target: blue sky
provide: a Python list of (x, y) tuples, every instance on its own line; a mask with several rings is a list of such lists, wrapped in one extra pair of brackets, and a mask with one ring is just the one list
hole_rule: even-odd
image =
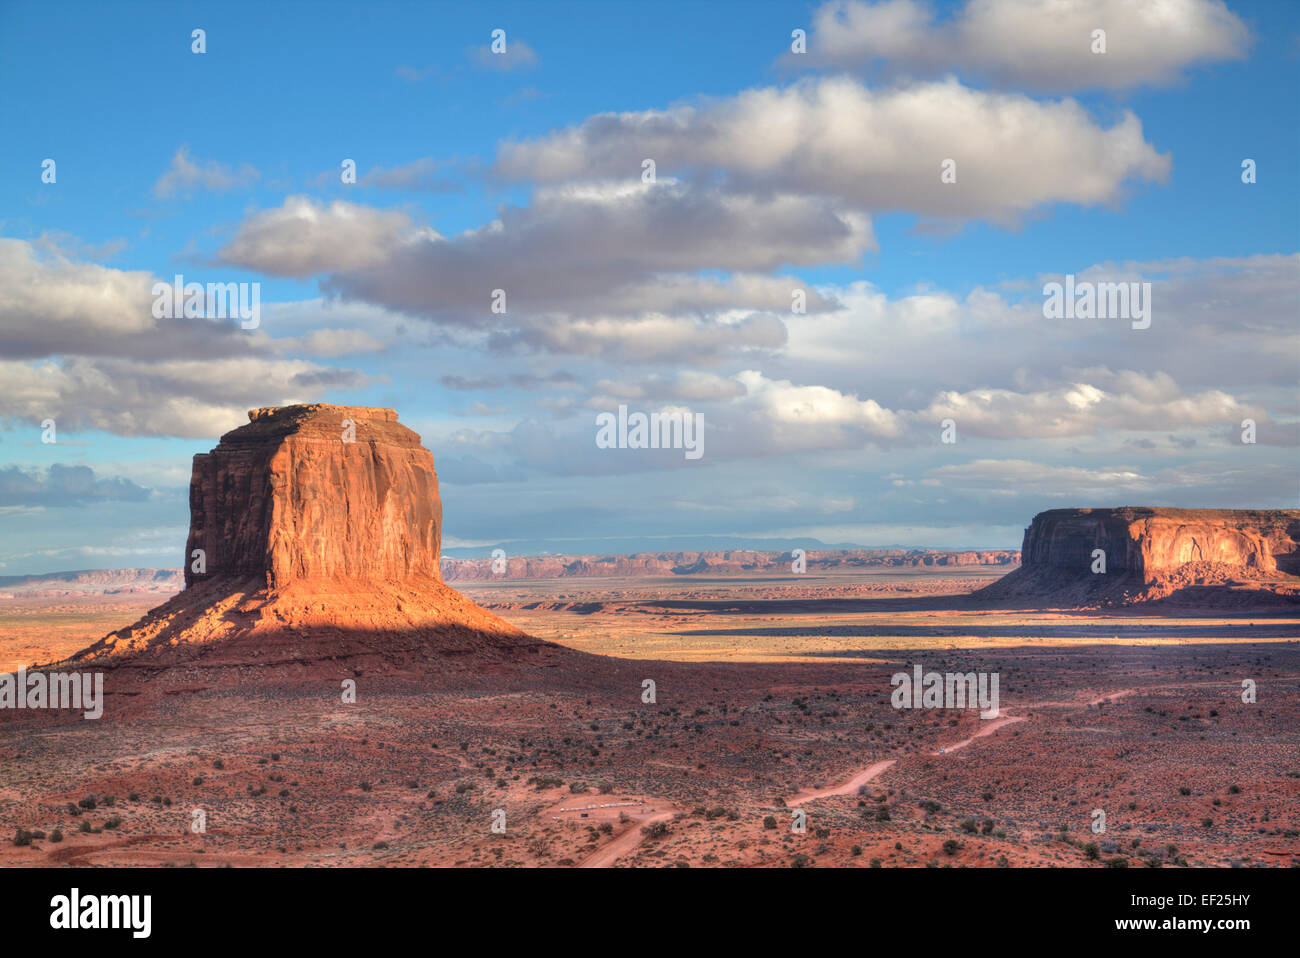
[[(1043, 1), (833, 3), (93, 5), (0, 5), (0, 337), (0, 573), (180, 564), (190, 461), (257, 405), (313, 400), (394, 407), (434, 452), (444, 490), (447, 547), (460, 554), (674, 547), (717, 540), (1011, 548), (1034, 512), (1064, 505), (1296, 506), (1298, 219), (1300, 4), (1178, 0), (1170, 24), (1149, 3), (1085, 0), (1066, 18), (1043, 14)], [(702, 412), (707, 453), (697, 462), (666, 451), (596, 449), (594, 416), (618, 406)], [(261, 326), (151, 318), (149, 287), (178, 273), (198, 282), (260, 282)], [(1123, 317), (1063, 322), (1042, 317), (1042, 284), (1068, 273), (1096, 282), (1152, 282), (1152, 328), (1137, 331)], [(811, 293), (807, 315), (788, 308), (793, 286)], [(511, 297), (505, 316), (487, 309), (497, 285)], [(355, 159), (359, 184), (340, 183), (342, 159)], [(1258, 421), (1258, 442), (1240, 442), (1242, 419)], [(790, 53), (793, 29), (807, 31), (807, 53)], [(492, 30), (505, 30), (507, 54), (489, 51)], [(1106, 53), (1089, 50), (1094, 27), (1106, 29)], [(955, 420), (957, 443), (940, 442), (942, 419)], [(952, 157), (957, 182), (940, 182), (940, 161)], [(656, 159), (656, 183), (641, 181), (644, 156)], [(40, 442), (44, 419), (57, 422), (57, 443)], [(1242, 159), (1256, 161), (1257, 182), (1241, 182)], [(206, 30), (206, 53), (191, 52), (193, 29)], [(41, 182), (44, 159), (56, 160), (56, 182)]]

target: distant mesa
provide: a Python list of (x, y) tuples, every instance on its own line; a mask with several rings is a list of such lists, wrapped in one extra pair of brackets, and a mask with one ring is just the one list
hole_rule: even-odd
[[(582, 577), (611, 577), (769, 574), (780, 578), (792, 574), (792, 557), (789, 551), (734, 549), (697, 551), (671, 551), (602, 555), (512, 556), (500, 561), (489, 558), (442, 558), (442, 578), (450, 582), (509, 579), (522, 580)], [(820, 549), (805, 551), (805, 571), (810, 574), (849, 574), (881, 569), (906, 569), (996, 566), (999, 572), (1015, 565), (1019, 554), (1014, 550), (979, 550), (957, 551), (925, 549)]]
[(433, 456), (391, 409), (313, 404), (251, 410), (249, 424), (225, 434), (214, 451), (194, 457), (190, 494), (191, 524), (186, 546), (184, 590), (128, 628), (111, 634), (62, 664), (80, 667), (119, 668), (164, 689), (231, 685), (263, 680), (465, 672), (480, 674), (525, 663), (546, 664), (569, 652), (526, 635), (444, 584), (439, 573), (442, 513)]
[[(1095, 509), (1057, 509), (1038, 514), (1024, 533), (1020, 568), (975, 594), (985, 599), (1043, 599), (1071, 605), (1108, 605), (1163, 600), (1220, 606), (1300, 601), (1300, 510), (1236, 510), (1123, 507)], [(1095, 572), (1099, 556), (1104, 557), (1104, 572)]]

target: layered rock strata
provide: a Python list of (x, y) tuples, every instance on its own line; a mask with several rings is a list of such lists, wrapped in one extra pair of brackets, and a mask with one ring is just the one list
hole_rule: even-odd
[[(1060, 509), (1039, 513), (1024, 532), (1020, 568), (979, 593), (987, 597), (1037, 596), (1109, 602), (1164, 598), (1188, 590), (1215, 590), (1239, 586), (1251, 591), (1268, 591), (1284, 598), (1292, 596), (1300, 573), (1300, 510), (1232, 510), (1125, 507), (1094, 509)], [(1187, 596), (1218, 600), (1224, 596), (1204, 591)]]

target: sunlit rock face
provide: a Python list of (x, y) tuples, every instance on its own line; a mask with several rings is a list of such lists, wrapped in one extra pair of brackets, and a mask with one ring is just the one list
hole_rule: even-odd
[[(269, 587), (282, 587), (295, 580), (344, 578), (398, 581), (415, 576), (438, 578), (442, 512), (433, 458), (416, 433), (397, 422), (397, 413), (392, 409), (311, 404), (250, 410), (249, 424), (225, 434), (213, 452), (195, 455), (190, 492), (191, 520), (185, 563), (187, 586), (215, 576), (264, 577)], [(202, 550), (202, 563), (196, 563), (195, 550)]]
[(1105, 551), (1107, 572), (1131, 572), (1146, 581), (1192, 562), (1214, 562), (1264, 573), (1278, 572), (1279, 557), (1284, 565), (1291, 561), (1298, 547), (1294, 535), (1300, 522), (1300, 512), (1285, 510), (1209, 510), (1126, 507), (1110, 509), (1059, 509), (1037, 514), (1024, 535), (1021, 564), (1025, 568), (1049, 567), (1059, 570), (1090, 572), (1095, 549)]
[(1123, 507), (1119, 508), (1049, 510), (1035, 516), (1023, 537), (1020, 568), (976, 594), (982, 598), (1061, 607), (1120, 604), (1168, 599), (1183, 603), (1219, 607), (1242, 607), (1279, 602), (1300, 603), (1300, 510), (1229, 510)]

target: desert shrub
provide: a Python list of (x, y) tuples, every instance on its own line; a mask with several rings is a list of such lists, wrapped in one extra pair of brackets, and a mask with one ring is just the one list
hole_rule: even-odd
[(860, 856), (863, 850), (860, 845), (855, 844), (851, 848), (851, 855), (855, 857)]
[(884, 822), (892, 820), (887, 806), (881, 805), (876, 809), (875, 816), (875, 820), (878, 822)]
[(662, 821), (656, 821), (642, 827), (641, 832), (646, 838), (652, 840), (661, 838), (668, 833), (668, 827), (666, 823)]
[(962, 821), (960, 826), (962, 830), (970, 834), (977, 834), (979, 825), (972, 819), (967, 819)]
[(1113, 868), (1127, 868), (1129, 864), (1128, 859), (1119, 857), (1106, 860), (1106, 867)]
[(60, 828), (56, 828), (50, 833), (49, 840), (52, 843), (58, 843), (63, 841), (64, 837), (63, 833)]
[(33, 837), (31, 833), (27, 830), (22, 828), (18, 828), (11, 843), (16, 846), (27, 846), (31, 844)]
[(956, 854), (960, 847), (960, 843), (955, 839), (948, 839), (943, 843), (942, 848), (944, 853), (950, 856), (952, 856)]
[(1097, 843), (1093, 842), (1086, 845), (1084, 849), (1086, 856), (1089, 860), (1098, 860), (1100, 856), (1100, 850)]
[(777, 821), (776, 817), (772, 815), (768, 815), (763, 820), (763, 825), (765, 829), (772, 830), (777, 828)]

